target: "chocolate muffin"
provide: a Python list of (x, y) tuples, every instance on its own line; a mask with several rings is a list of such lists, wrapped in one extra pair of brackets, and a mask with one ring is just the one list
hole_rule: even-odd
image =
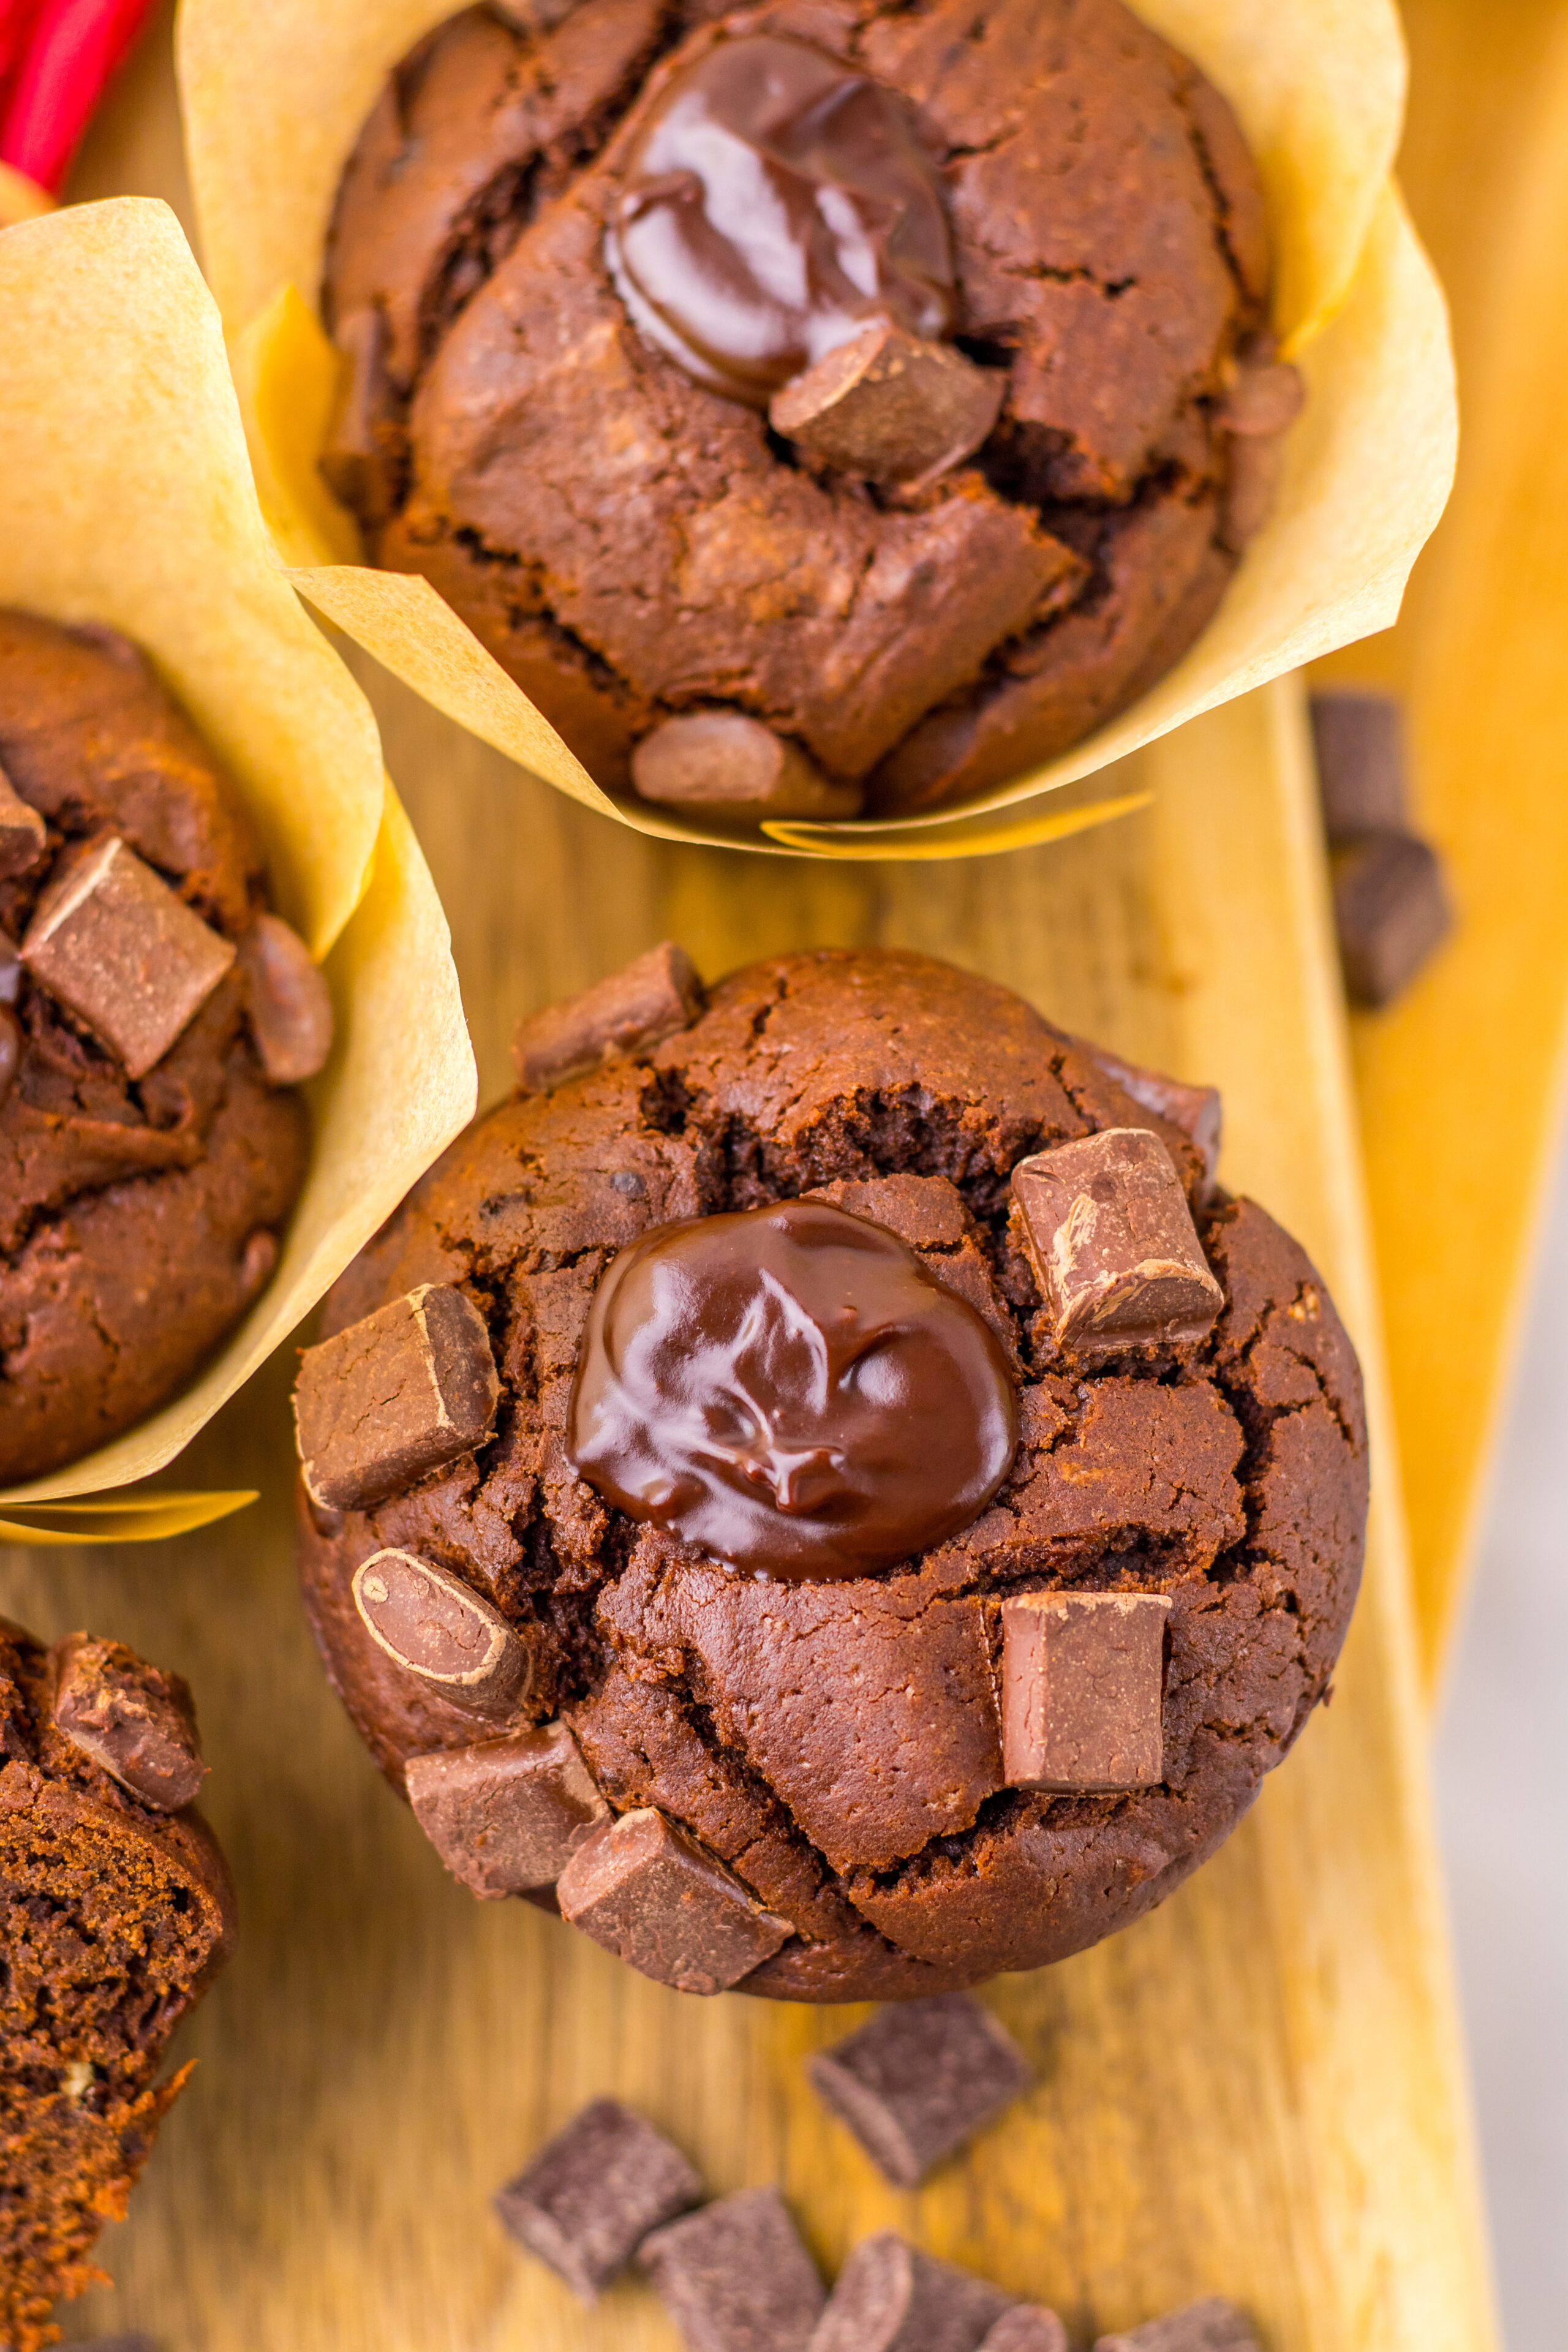
[(1271, 257), (1258, 176), (1227, 102), (1187, 58), (1110, 0), (787, 0), (725, 15), (703, 0), (500, 0), (454, 16), (402, 60), (363, 129), (341, 181), (327, 250), (322, 309), (349, 367), (322, 467), (382, 565), (427, 576), (608, 789), (736, 816), (921, 811), (999, 782), (1072, 744), (1144, 692), (1203, 630), (1268, 500), (1300, 386), (1268, 334)]
[(668, 946), (518, 1033), (520, 1091), (456, 1144), (336, 1286), (298, 1383), (303, 1592), (329, 1673), (360, 1731), (457, 1876), (480, 1895), (542, 1900), (652, 1976), (686, 1988), (837, 2001), (928, 1993), (1067, 1957), (1149, 1910), (1218, 1847), (1324, 1694), (1356, 1595), (1368, 1477), (1359, 1369), (1331, 1302), (1302, 1250), (1256, 1205), (1217, 1188), (1218, 1097), (1121, 1063), (1053, 1027), (1006, 989), (911, 953), (826, 950), (757, 963), (702, 994), (687, 961)]
[(48, 1652), (20, 1628), (0, 1620), (0, 1895), (4, 1960), (0, 2002), (0, 2336), (12, 2352), (32, 2352), (58, 2336), (48, 2316), (57, 2299), (79, 2294), (100, 2277), (89, 2256), (104, 2220), (121, 2219), (161, 2122), (192, 2069), (155, 2081), (170, 2039), (226, 1956), (234, 1933), (234, 1895), (219, 1847), (191, 1802), (204, 1776), (189, 1691), (179, 1676), (158, 1672), (121, 1644), (75, 1633)]
[(265, 1287), (303, 1177), (309, 1141), (306, 1109), (292, 1087), (322, 1066), (332, 1036), (330, 998), (301, 940), (268, 908), (260, 850), (217, 762), (127, 637), (0, 612), (0, 1481), (35, 1478), (89, 1453), (175, 1395)]

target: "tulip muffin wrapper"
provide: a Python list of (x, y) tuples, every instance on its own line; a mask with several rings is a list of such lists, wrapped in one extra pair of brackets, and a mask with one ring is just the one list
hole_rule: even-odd
[(1, 236), (0, 453), (0, 603), (65, 623), (106, 622), (135, 639), (226, 769), (264, 845), (274, 904), (307, 941), (330, 983), (337, 1035), (326, 1069), (303, 1090), (312, 1122), (310, 1162), (272, 1278), (249, 1314), (180, 1396), (132, 1430), (61, 1471), (0, 1495), (0, 1537), (52, 1542), (168, 1536), (249, 1498), (153, 1492), (62, 1509), (63, 1498), (103, 1495), (162, 1470), (300, 1320), (475, 1108), (478, 1084), (445, 920), (419, 848), (384, 772), (376, 725), (361, 692), (288, 584), (257, 502), (218, 314), (172, 213), (153, 200), (124, 198), (56, 213), (10, 228)]

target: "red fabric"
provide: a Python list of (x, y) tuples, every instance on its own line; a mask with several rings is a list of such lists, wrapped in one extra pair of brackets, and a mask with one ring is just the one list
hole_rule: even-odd
[(0, 0), (0, 126), (4, 123), (20, 69), (46, 0)]
[(151, 0), (13, 0), (10, 16), (34, 18), (31, 39), (19, 69), (14, 75), (0, 135), (0, 160), (58, 194), (77, 147), (108, 81), (127, 53), (151, 8)]

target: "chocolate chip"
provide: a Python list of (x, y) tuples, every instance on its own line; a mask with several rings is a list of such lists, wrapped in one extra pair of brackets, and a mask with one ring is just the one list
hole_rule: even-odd
[(524, 1018), (514, 1034), (512, 1052), (520, 1092), (544, 1092), (615, 1057), (636, 1054), (690, 1024), (703, 1007), (703, 991), (695, 969), (680, 947), (667, 940), (574, 998)]
[(640, 1199), (646, 1196), (646, 1186), (643, 1177), (634, 1171), (619, 1170), (612, 1172), (609, 1181), (613, 1189), (626, 1197)]
[(21, 960), (14, 943), (5, 932), (0, 932), (0, 1004), (14, 1007), (19, 1001), (23, 973)]
[(190, 1692), (182, 1678), (145, 1664), (123, 1645), (73, 1633), (50, 1652), (51, 1714), (55, 1726), (70, 1743), (142, 1802), (159, 1811), (173, 1811), (193, 1801), (205, 1776)]
[(47, 850), (47, 830), (41, 815), (16, 793), (4, 767), (0, 765), (0, 877), (16, 877), (31, 872), (41, 861)]
[(494, 2207), (509, 2233), (542, 2259), (588, 2304), (622, 2271), (647, 2234), (702, 2200), (705, 2185), (679, 2150), (642, 2117), (612, 2098), (602, 2098), (590, 2105), (538, 2152), (525, 2169), (496, 2194)]
[(686, 713), (665, 721), (637, 745), (632, 755), (632, 779), (638, 795), (651, 803), (759, 818), (835, 819), (858, 816), (864, 803), (861, 785), (828, 781), (795, 744), (776, 734), (761, 721), (737, 709), (712, 709)]
[(864, 2239), (850, 2254), (810, 2343), (810, 2352), (977, 2352), (990, 2329), (1010, 2306), (1014, 2299), (988, 2282), (928, 2254), (889, 2231)]
[(1354, 1001), (1372, 1009), (1385, 1005), (1405, 988), (1453, 928), (1440, 861), (1429, 845), (1410, 835), (1375, 832), (1336, 850), (1331, 862), (1335, 922), (1347, 992)]
[(241, 1255), (240, 1275), (241, 1288), (247, 1297), (256, 1296), (270, 1278), (279, 1259), (279, 1245), (276, 1235), (268, 1229), (258, 1227), (247, 1238)]
[(718, 1860), (651, 1808), (630, 1811), (594, 1831), (575, 1850), (556, 1886), (562, 1915), (644, 1975), (684, 1991), (710, 1995), (728, 1989), (776, 1952), (793, 1931), (788, 1923), (764, 1911)]
[(23, 1037), (19, 1021), (8, 1006), (0, 1005), (0, 1108), (7, 1098), (20, 1068), (23, 1048)]
[(808, 2075), (820, 2098), (846, 2123), (886, 2177), (899, 2186), (912, 2188), (1027, 2088), (1031, 2074), (1025, 2056), (1001, 2025), (971, 1996), (960, 1991), (888, 2005), (853, 2035), (808, 2061)]
[(353, 1594), (360, 1617), (379, 1646), (400, 1666), (439, 1689), (452, 1703), (490, 1717), (507, 1717), (525, 1697), (534, 1672), (531, 1654), (499, 1612), (454, 1574), (405, 1551), (387, 1548), (372, 1555), (353, 1573)]
[(1094, 1059), (1136, 1102), (1185, 1132), (1204, 1159), (1206, 1181), (1211, 1187), (1216, 1175), (1223, 1132), (1223, 1103), (1218, 1088), (1186, 1084), (1155, 1071), (1124, 1062), (1101, 1049), (1092, 1048)]
[(1215, 535), (1222, 548), (1238, 556), (1267, 520), (1273, 509), (1284, 465), (1284, 443), (1280, 437), (1237, 437), (1229, 441), (1229, 471), (1216, 520)]
[(1056, 2313), (1038, 2305), (1017, 2305), (1002, 2315), (984, 2339), (979, 2352), (1069, 2352), (1069, 2344), (1064, 2324)]
[(485, 1320), (462, 1291), (451, 1285), (424, 1285), (303, 1352), (293, 1399), (297, 1443), (308, 1495), (328, 1507), (358, 1510), (385, 1499), (479, 1445), (491, 1430), (500, 1398), (500, 1384)]
[(236, 949), (192, 912), (170, 887), (118, 837), (110, 835), (61, 860), (36, 908), (21, 952), (28, 971), (120, 1058), (130, 1078), (140, 1079), (163, 1057), (233, 964)]
[(327, 984), (303, 940), (285, 921), (271, 913), (258, 914), (238, 945), (239, 964), (246, 984), (247, 1012), (257, 1051), (268, 1080), (278, 1086), (298, 1084), (317, 1075), (329, 1058), (333, 1038), (333, 1013)]
[(1205, 1260), (1179, 1177), (1164, 1144), (1144, 1129), (1108, 1129), (1023, 1160), (1012, 1172), (1012, 1187), (1026, 1244), (1060, 1343), (1082, 1355), (1104, 1355), (1132, 1344), (1189, 1345), (1206, 1334), (1225, 1299)]
[(1300, 413), (1305, 400), (1305, 384), (1300, 372), (1291, 364), (1263, 354), (1240, 358), (1233, 381), (1219, 402), (1218, 421), (1226, 432), (1240, 436), (1274, 436), (1285, 432)]
[(810, 458), (840, 471), (879, 482), (902, 484), (931, 479), (973, 453), (994, 429), (1008, 384), (1005, 371), (980, 369), (950, 345), (921, 339), (886, 320), (878, 320), (829, 352), (775, 394), (769, 409), (770, 424)]
[(1242, 2313), (1233, 2305), (1216, 2296), (1193, 2303), (1132, 2330), (1098, 2337), (1093, 2352), (1259, 2352), (1257, 2336)]
[(1157, 1785), (1163, 1778), (1163, 1633), (1172, 1603), (1162, 1594), (1051, 1592), (1021, 1595), (1002, 1603), (1004, 1776), (1007, 1784), (1063, 1792), (1127, 1790)]
[(1324, 829), (1331, 845), (1337, 845), (1368, 833), (1402, 833), (1408, 828), (1408, 793), (1401, 707), (1394, 697), (1361, 690), (1333, 690), (1312, 694), (1310, 705)]
[(404, 1780), (416, 1817), (448, 1870), (481, 1899), (498, 1899), (554, 1884), (575, 1848), (609, 1813), (567, 1726), (558, 1723), (455, 1749), (441, 1749), (408, 1759)]
[(658, 2230), (643, 2242), (637, 2257), (693, 2352), (805, 2352), (826, 2299), (820, 2277), (777, 2189), (765, 2186), (738, 2192)]
[(336, 498), (371, 529), (387, 520), (395, 509), (401, 491), (406, 445), (398, 400), (386, 366), (391, 331), (380, 307), (367, 306), (335, 321), (333, 338), (346, 362), (329, 432), (320, 457), (321, 472)]

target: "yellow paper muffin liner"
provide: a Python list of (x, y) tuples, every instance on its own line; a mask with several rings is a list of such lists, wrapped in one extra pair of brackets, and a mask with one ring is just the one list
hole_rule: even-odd
[[(1145, 0), (1137, 13), (1196, 61), (1234, 105), (1256, 156), (1267, 193), (1277, 259), (1275, 329), (1309, 382), (1309, 406), (1290, 435), (1276, 511), (1248, 547), (1216, 616), (1182, 661), (1129, 710), (1065, 754), (953, 808), (914, 816), (832, 823), (768, 821), (744, 845), (875, 858), (985, 854), (1069, 832), (1120, 811), (1107, 803), (1041, 810), (1039, 797), (1092, 774), (1201, 712), (1394, 620), (1412, 562), (1440, 514), (1452, 478), (1458, 426), (1444, 299), (1390, 177), (1403, 112), (1405, 58), (1390, 0)], [(735, 836), (605, 792), (450, 608), (423, 579), (366, 568), (353, 519), (331, 499), (317, 469), (340, 367), (315, 310), (331, 211), (342, 166), (390, 68), (416, 39), (453, 12), (449, 0), (182, 0), (176, 38), (191, 170), (207, 268), (229, 333), (262, 503), (296, 585), (316, 608), (437, 708), (570, 796), (656, 837), (735, 844)]]
[(308, 1172), (268, 1286), (219, 1353), (178, 1398), (128, 1433), (54, 1475), (0, 1494), (0, 1539), (58, 1542), (166, 1537), (237, 1507), (247, 1495), (107, 1494), (166, 1466), (309, 1310), (476, 1108), (477, 1078), (444, 917), (419, 848), (386, 776), (371, 709), (284, 577), (256, 499), (218, 314), (173, 214), (160, 203), (130, 197), (54, 213), (0, 233), (0, 603), (64, 622), (103, 621), (132, 635), (227, 770), (265, 846), (274, 902), (321, 961), (332, 993), (338, 1034), (327, 1068), (306, 1090), (313, 1132)]

